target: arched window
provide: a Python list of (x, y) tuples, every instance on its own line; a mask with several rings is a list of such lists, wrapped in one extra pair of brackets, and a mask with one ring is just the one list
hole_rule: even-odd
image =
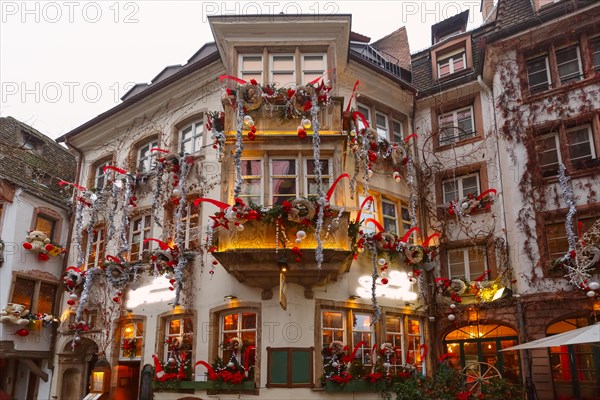
[(501, 350), (518, 344), (518, 336), (516, 331), (509, 327), (501, 325), (469, 325), (456, 329), (445, 336), (444, 347), (451, 365), (460, 371), (468, 365), (479, 362), (490, 364), (497, 368), (505, 379), (513, 383), (521, 383), (521, 378), (519, 352), (515, 351), (499, 352)]
[[(596, 400), (600, 391), (600, 376), (598, 372), (600, 368), (600, 347), (592, 344), (572, 345), (551, 347), (549, 351), (555, 395), (556, 399), (565, 399)], [(587, 326), (594, 322), (585, 317), (564, 319), (550, 325), (546, 332), (548, 336), (565, 332)]]

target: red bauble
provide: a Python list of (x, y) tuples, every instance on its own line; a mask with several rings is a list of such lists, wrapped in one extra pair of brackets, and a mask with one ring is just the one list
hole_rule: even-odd
[(75, 301), (73, 299), (69, 299), (67, 302), (67, 304), (71, 306), (75, 304)]
[(298, 263), (302, 260), (299, 258), (297, 258), (295, 259), (296, 263)]
[(29, 330), (25, 329), (20, 329), (14, 334), (17, 334), (19, 336), (24, 337), (29, 335)]
[(119, 303), (120, 302), (120, 298), (118, 296), (116, 296), (112, 299), (115, 303)]
[(369, 152), (369, 153), (368, 157), (370, 162), (376, 162), (377, 160), (377, 154), (373, 152)]
[(254, 140), (256, 139), (256, 135), (253, 131), (249, 131), (251, 132), (248, 132), (248, 139), (250, 140)]
[(306, 138), (307, 136), (307, 134), (305, 130), (304, 129), (300, 129), (299, 131), (298, 129), (298, 137), (302, 139)]
[(381, 283), (385, 285), (386, 283), (387, 285), (389, 281), (388, 278), (382, 278), (381, 281)]

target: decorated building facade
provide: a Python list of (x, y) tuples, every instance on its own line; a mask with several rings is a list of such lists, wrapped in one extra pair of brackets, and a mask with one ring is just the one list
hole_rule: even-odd
[[(62, 188), (58, 182), (71, 181), (75, 178), (76, 160), (61, 146), (31, 127), (11, 117), (0, 118), (0, 301), (2, 309), (0, 313), (0, 391), (12, 398), (49, 398), (53, 371), (53, 353), (60, 314), (61, 280), (64, 258), (63, 249), (68, 241), (70, 198), (71, 192)], [(59, 172), (55, 169), (55, 165), (63, 165)]]

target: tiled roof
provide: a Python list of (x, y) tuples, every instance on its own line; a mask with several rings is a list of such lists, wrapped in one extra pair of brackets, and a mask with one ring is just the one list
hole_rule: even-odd
[(531, 0), (500, 0), (498, 4), (498, 9), (496, 21), (496, 30), (503, 30), (528, 20), (534, 17), (534, 12)]
[(393, 56), (398, 60), (398, 64), (403, 68), (407, 70), (411, 70), (411, 65), (410, 50), (406, 28), (402, 27), (370, 45), (375, 48)]
[(353, 41), (368, 43), (371, 41), (371, 38), (356, 32), (351, 32), (350, 35), (350, 40)]
[[(76, 165), (76, 158), (54, 141), (28, 125), (19, 121), (12, 117), (2, 117), (0, 121), (0, 178), (13, 184), (43, 199), (68, 209), (69, 192), (59, 188), (58, 181), (63, 180), (70, 182), (75, 181)], [(33, 147), (31, 150), (26, 147)]]

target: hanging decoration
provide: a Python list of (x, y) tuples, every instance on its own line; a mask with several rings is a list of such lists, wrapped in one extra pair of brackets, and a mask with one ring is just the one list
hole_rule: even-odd
[(449, 215), (458, 217), (459, 219), (464, 216), (480, 211), (485, 211), (490, 210), (495, 198), (497, 191), (494, 189), (489, 189), (478, 195), (476, 194), (469, 194), (464, 198), (457, 202), (453, 201), (450, 201), (448, 211)]

